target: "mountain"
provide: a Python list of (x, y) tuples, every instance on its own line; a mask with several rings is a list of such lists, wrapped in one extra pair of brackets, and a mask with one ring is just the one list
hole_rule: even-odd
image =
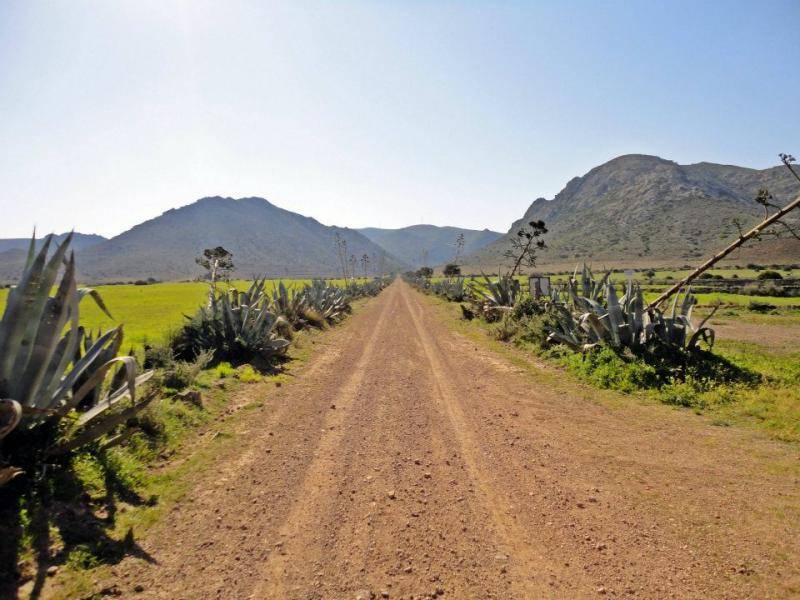
[[(73, 249), (78, 250), (86, 248), (107, 240), (106, 238), (93, 234), (84, 234), (76, 232), (73, 234), (72, 245)], [(30, 242), (30, 238), (13, 238), (9, 239), (0, 239), (0, 254), (11, 250), (24, 250), (26, 253)], [(53, 235), (53, 243), (60, 244), (69, 233), (63, 233), (61, 234)], [(37, 238), (36, 247), (39, 248), (44, 241), (44, 237)]]
[[(383, 249), (355, 230), (326, 226), (313, 219), (279, 208), (261, 197), (239, 198), (206, 197), (186, 206), (170, 210), (111, 239), (75, 253), (80, 277), (83, 281), (94, 282), (125, 281), (150, 278), (161, 280), (177, 280), (194, 278), (202, 274), (202, 269), (195, 264), (195, 259), (205, 248), (222, 246), (232, 252), (237, 277), (248, 278), (255, 275), (300, 278), (319, 276), (332, 277), (341, 276), (335, 241), (337, 232), (347, 243), (348, 252), (359, 258), (366, 253), (370, 258), (370, 272), (381, 263), (381, 255), (386, 269), (396, 270), (403, 267), (402, 261), (387, 255)], [(10, 280), (18, 276), (20, 264), (0, 264), (0, 280)]]
[[(743, 230), (753, 226), (763, 218), (763, 208), (754, 201), (759, 188), (768, 187), (778, 205), (784, 205), (800, 193), (800, 186), (783, 165), (761, 170), (703, 162), (689, 165), (681, 165), (655, 156), (641, 155), (623, 155), (595, 168), (583, 176), (574, 178), (551, 200), (537, 199), (503, 237), (464, 259), (470, 268), (496, 269), (498, 264), (508, 262), (501, 258), (511, 239), (522, 225), (532, 220), (544, 220), (549, 231), (546, 237), (547, 248), (539, 253), (538, 264), (549, 269), (574, 267), (576, 263), (586, 261), (596, 266), (623, 267), (694, 264), (735, 240), (738, 233), (734, 220), (739, 219)], [(751, 243), (731, 256), (728, 262), (800, 262), (800, 241), (785, 237)]]
[(459, 235), (464, 235), (464, 253), (469, 254), (477, 251), (493, 241), (499, 239), (503, 234), (486, 229), (482, 230), (472, 230), (453, 227), (442, 227), (431, 225), (415, 225), (399, 229), (362, 228), (358, 231), (393, 255), (414, 267), (422, 266), (424, 252), (427, 257), (427, 266), (440, 265), (452, 260), (456, 250), (456, 242)]

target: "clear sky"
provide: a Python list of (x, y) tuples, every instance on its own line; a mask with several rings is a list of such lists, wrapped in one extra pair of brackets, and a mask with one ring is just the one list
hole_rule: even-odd
[(708, 161), (763, 168), (777, 163), (777, 152), (800, 154), (800, 1), (579, 2), (431, 1), (212, 2), (155, 0), (42, 2), (9, 0), (0, 2), (0, 237), (25, 237), (36, 224), (40, 232), (76, 230), (113, 235), (166, 210), (208, 195), (263, 196), (280, 206), (335, 225), (397, 227), (424, 222), (505, 231), (537, 196), (552, 197), (574, 176), (622, 153), (649, 153), (684, 163)]

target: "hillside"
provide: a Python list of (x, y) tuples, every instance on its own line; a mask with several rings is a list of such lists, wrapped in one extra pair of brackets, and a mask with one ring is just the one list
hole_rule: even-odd
[[(86, 234), (73, 232), (72, 247), (76, 250), (87, 248), (101, 242), (106, 241), (106, 238), (93, 234)], [(30, 242), (30, 238), (12, 238), (8, 239), (0, 239), (0, 254), (12, 250), (20, 250), (27, 251)], [(53, 243), (61, 243), (68, 233), (64, 233), (53, 235)], [(37, 238), (36, 247), (41, 247), (45, 237)]]
[[(161, 280), (175, 280), (195, 278), (203, 272), (194, 262), (204, 248), (222, 246), (233, 253), (237, 277), (264, 275), (271, 277), (341, 276), (334, 239), (337, 233), (347, 241), (349, 252), (359, 257), (366, 253), (370, 256), (373, 265), (378, 265), (381, 254), (386, 254), (381, 248), (355, 230), (326, 226), (313, 219), (280, 208), (259, 197), (236, 199), (209, 196), (184, 207), (170, 210), (98, 245), (77, 252), (79, 274), (84, 281), (99, 282), (153, 278)], [(19, 262), (7, 261), (0, 265), (0, 279), (11, 280), (18, 274)], [(401, 262), (388, 255), (385, 261), (387, 269), (402, 267)]]
[[(613, 266), (674, 265), (693, 264), (734, 239), (738, 232), (733, 221), (738, 218), (744, 229), (758, 222), (764, 209), (753, 201), (759, 188), (767, 187), (782, 206), (800, 192), (800, 187), (783, 166), (760, 170), (709, 163), (682, 165), (655, 156), (626, 155), (614, 159), (569, 182), (552, 200), (537, 199), (504, 237), (464, 259), (471, 268), (496, 268), (509, 241), (521, 225), (532, 220), (544, 220), (549, 230), (546, 237), (548, 248), (540, 253), (539, 265), (554, 268), (569, 268), (582, 261)], [(735, 253), (729, 262), (800, 262), (800, 241), (788, 239), (768, 239)]]
[(422, 266), (423, 252), (427, 257), (428, 266), (443, 264), (453, 259), (456, 249), (456, 242), (459, 235), (464, 234), (464, 255), (476, 252), (488, 244), (500, 238), (503, 234), (486, 229), (482, 230), (472, 230), (446, 226), (422, 225), (416, 225), (398, 229), (363, 228), (358, 231), (393, 255), (409, 265), (416, 267)]

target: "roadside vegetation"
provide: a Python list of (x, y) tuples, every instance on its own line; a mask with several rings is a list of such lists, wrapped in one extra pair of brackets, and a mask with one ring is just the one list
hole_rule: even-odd
[[(153, 466), (164, 461), (199, 428), (226, 413), (229, 399), (239, 385), (280, 377), (284, 363), (292, 358), (291, 345), (301, 343), (306, 331), (324, 329), (344, 319), (355, 300), (379, 294), (389, 280), (384, 278), (352, 278), (339, 285), (329, 281), (271, 282), (261, 279), (243, 284), (224, 280), (233, 269), (232, 255), (222, 248), (207, 250), (198, 262), (209, 270), (208, 283), (132, 286), (137, 289), (197, 285), (206, 292), (198, 298), (183, 299), (176, 309), (161, 297), (162, 308), (174, 311), (189, 305), (181, 321), (144, 339), (129, 353), (122, 325), (97, 330), (83, 318), (83, 308), (91, 306), (112, 324), (117, 306), (94, 289), (78, 287), (70, 236), (55, 249), (48, 239), (38, 251), (32, 240), (20, 284), (7, 291), (0, 329), (0, 540), (0, 595), (13, 595), (20, 585), (29, 584), (33, 598), (39, 595), (47, 578), (61, 566), (82, 569), (120, 560), (124, 555), (138, 552), (132, 529), (121, 532), (121, 507), (156, 507), (160, 494), (174, 494), (168, 483), (152, 472)], [(141, 313), (153, 315), (152, 307), (145, 304)]]
[[(799, 197), (783, 207), (775, 205), (769, 192), (762, 189), (755, 200), (765, 208), (764, 220), (737, 239), (697, 269), (667, 274), (650, 269), (639, 273), (610, 271), (596, 277), (586, 265), (560, 277), (520, 276), (520, 266), (535, 267), (537, 249), (544, 247), (545, 224), (534, 221), (521, 228), (507, 257), (514, 268), (494, 276), (463, 276), (450, 268), (451, 277), (433, 278), (429, 268), (407, 273), (403, 277), (420, 290), (460, 304), (461, 318), (480, 323), (495, 339), (517, 345), (597, 387), (646, 396), (671, 405), (718, 413), (720, 426), (728, 423), (727, 419), (753, 421), (779, 439), (800, 441), (800, 350), (797, 346), (800, 286), (793, 275), (798, 265), (749, 266), (752, 281), (740, 282), (712, 270), (716, 263), (747, 241), (763, 235), (799, 234), (781, 218), (798, 205)], [(735, 322), (746, 315), (761, 317), (748, 322), (763, 325), (763, 336), (754, 335), (752, 325), (747, 332), (748, 340), (736, 339), (735, 326), (726, 328), (733, 336), (719, 342), (712, 322), (716, 317)], [(794, 329), (793, 342), (775, 346), (769, 339), (782, 324)], [(798, 180), (789, 155), (780, 155), (783, 162)]]
[[(537, 360), (566, 371), (590, 385), (639, 397), (710, 415), (715, 424), (722, 426), (738, 423), (755, 426), (782, 440), (800, 442), (800, 350), (796, 340), (800, 338), (800, 309), (777, 306), (764, 313), (751, 310), (743, 299), (738, 298), (718, 308), (702, 303), (693, 295), (687, 296), (694, 307), (690, 340), (700, 327), (701, 322), (716, 309), (715, 315), (703, 325), (716, 331), (712, 347), (699, 335), (691, 349), (657, 343), (652, 349), (623, 347), (600, 343), (578, 348), (550, 336), (560, 329), (554, 306), (546, 300), (533, 298), (526, 286), (521, 285), (513, 305), (500, 308), (479, 295), (473, 296), (466, 281), (428, 283), (411, 277), (411, 282), (420, 289), (453, 305), (465, 327), (520, 349)], [(617, 283), (618, 295), (624, 296)], [(562, 299), (565, 309), (570, 304)]]

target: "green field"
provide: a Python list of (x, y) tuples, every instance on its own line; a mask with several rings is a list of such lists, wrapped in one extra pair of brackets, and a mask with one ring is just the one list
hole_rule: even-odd
[[(712, 268), (707, 271), (707, 274), (723, 277), (725, 279), (756, 279), (760, 273), (766, 270), (774, 270), (781, 274), (783, 278), (792, 277), (800, 277), (800, 271), (796, 270), (789, 270), (781, 268), (775, 269), (766, 269), (758, 270), (743, 268), (738, 269), (730, 268)], [(677, 281), (690, 274), (691, 270), (654, 270), (655, 276), (652, 278), (657, 281), (669, 280), (673, 280)], [(645, 283), (648, 279), (644, 274), (645, 270), (636, 270), (634, 273), (634, 279)], [(550, 275), (552, 280), (556, 282), (567, 281), (568, 274), (561, 273), (561, 274)], [(617, 281), (625, 281), (627, 278), (624, 272), (616, 272), (612, 274), (612, 280)], [(595, 274), (605, 273), (605, 269), (594, 269)]]
[[(184, 315), (191, 315), (206, 300), (209, 288), (208, 284), (203, 282), (182, 282), (178, 283), (162, 283), (147, 285), (121, 285), (93, 286), (101, 295), (114, 320), (109, 319), (90, 298), (85, 298), (81, 305), (80, 321), (82, 325), (93, 330), (101, 329), (106, 330), (119, 324), (124, 325), (125, 339), (124, 348), (131, 346), (138, 348), (147, 343), (162, 341), (168, 332), (181, 326)], [(292, 287), (302, 286), (311, 280), (283, 280), (285, 285)], [(243, 290), (249, 285), (249, 281), (239, 280), (228, 284)], [(8, 290), (3, 288), (0, 292), (0, 309), (4, 309)], [(279, 280), (270, 280), (267, 285), (271, 289), (278, 285)], [(333, 283), (342, 284), (343, 280), (334, 280)]]

